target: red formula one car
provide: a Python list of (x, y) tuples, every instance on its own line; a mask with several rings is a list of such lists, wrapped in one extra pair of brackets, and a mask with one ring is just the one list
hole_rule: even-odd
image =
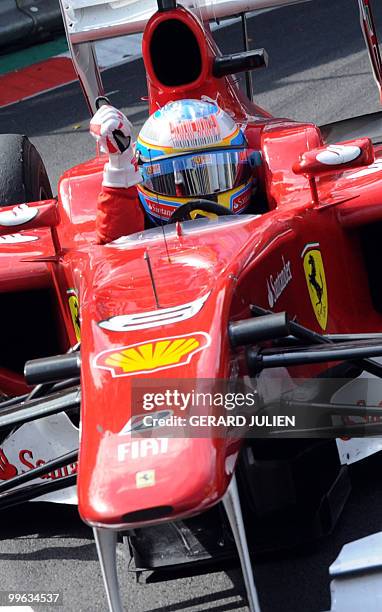
[[(150, 114), (179, 99), (213, 101), (241, 127), (256, 170), (257, 193), (253, 207), (239, 215), (240, 198), (223, 206), (210, 197), (183, 203), (167, 222), (103, 245), (96, 242), (95, 220), (105, 158), (101, 155), (64, 173), (54, 200), (41, 159), (26, 137), (1, 135), (0, 214), (0, 280), (4, 321), (12, 314), (19, 325), (2, 329), (2, 349), (0, 427), (4, 435), (0, 452), (0, 508), (35, 499), (78, 503), (82, 519), (93, 528), (111, 611), (123, 611), (118, 587), (115, 552), (118, 534), (127, 534), (138, 570), (199, 563), (239, 553), (250, 610), (260, 610), (250, 562), (250, 552), (293, 546), (331, 532), (350, 492), (346, 463), (381, 449), (381, 442), (355, 438), (382, 432), (378, 395), (382, 350), (382, 289), (378, 263), (382, 210), (380, 203), (382, 133), (378, 131), (379, 116), (371, 116), (360, 135), (358, 119), (320, 128), (312, 124), (274, 118), (251, 101), (250, 78), (246, 96), (232, 75), (266, 65), (266, 52), (260, 49), (222, 56), (213, 39), (207, 20), (283, 3), (263, 1), (203, 3), (189, 10), (172, 0), (158, 0), (158, 12), (132, 12), (129, 3), (65, 1), (62, 6), (74, 63), (92, 113), (103, 90), (93, 48), (94, 40), (143, 30), (143, 57), (147, 73)], [(185, 409), (174, 400), (177, 393), (212, 392), (235, 395), (232, 406)], [(360, 0), (362, 22), (377, 82), (381, 84), (381, 66), (369, 2)], [(249, 390), (256, 400), (241, 407), (237, 396)], [(162, 200), (154, 198), (152, 212), (166, 209)]]

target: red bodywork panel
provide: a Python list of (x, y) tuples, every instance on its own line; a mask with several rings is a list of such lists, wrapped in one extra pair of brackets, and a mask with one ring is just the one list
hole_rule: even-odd
[[(161, 231), (132, 236), (115, 244), (97, 246), (95, 235), (96, 202), (100, 191), (104, 158), (97, 158), (64, 173), (59, 186), (57, 239), (62, 249), (56, 258), (49, 230), (36, 230), (39, 241), (28, 244), (0, 245), (0, 275), (2, 292), (49, 283), (55, 285), (69, 344), (77, 342), (68, 300), (69, 289), (78, 294), (81, 316), (82, 386), (82, 420), (78, 478), (79, 510), (84, 520), (91, 524), (129, 527), (193, 514), (214, 505), (224, 495), (234, 469), (241, 441), (210, 438), (154, 439), (139, 439), (120, 433), (132, 417), (132, 384), (139, 379), (230, 378), (242, 365), (242, 351), (234, 351), (229, 344), (227, 331), (229, 320), (250, 317), (249, 304), (286, 312), (308, 327), (324, 333), (370, 332), (382, 329), (382, 315), (373, 307), (364, 260), (361, 255), (358, 227), (382, 219), (380, 200), (382, 166), (380, 150), (372, 151), (370, 143), (358, 143), (364, 153), (361, 167), (334, 167), (315, 179), (319, 200), (312, 199), (311, 186), (303, 166), (310, 160), (309, 152), (324, 146), (319, 129), (314, 125), (273, 118), (241, 96), (232, 78), (213, 78), (212, 63), (217, 51), (211, 37), (193, 15), (182, 9), (154, 15), (144, 34), (143, 50), (148, 76), (150, 112), (173, 99), (209, 97), (232, 114), (245, 130), (249, 148), (261, 152), (260, 184), (268, 203), (268, 211), (260, 215), (245, 215), (224, 223), (208, 223), (193, 230), (174, 225), (165, 242)], [(177, 88), (164, 87), (156, 78), (150, 56), (150, 42), (159, 22), (171, 18), (180, 19), (192, 29), (201, 48), (203, 70), (197, 82)], [(197, 302), (204, 297), (203, 306), (188, 319), (119, 331), (102, 328), (100, 322), (127, 315), (152, 316), (157, 311)], [(323, 311), (317, 313), (307, 287), (306, 255), (313, 251), (319, 252), (326, 279), (326, 302)], [(179, 346), (179, 340), (185, 352), (182, 358), (154, 356), (159, 341), (164, 348)], [(282, 270), (288, 269), (288, 281), (280, 288), (275, 281)], [(151, 486), (137, 486), (142, 472), (151, 474)], [(317, 367), (296, 369), (305, 377), (317, 372)], [(155, 280), (155, 295), (147, 260), (148, 256)], [(302, 173), (295, 174), (298, 162)]]

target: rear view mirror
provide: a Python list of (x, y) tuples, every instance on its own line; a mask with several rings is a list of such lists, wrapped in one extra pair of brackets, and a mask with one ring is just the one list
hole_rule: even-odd
[(352, 168), (370, 165), (374, 160), (374, 151), (372, 143), (369, 138), (358, 138), (360, 139), (350, 140), (336, 144), (332, 144), (313, 149), (305, 152), (301, 155), (299, 161), (293, 165), (293, 171), (297, 174), (304, 174), (308, 176), (317, 176), (330, 172), (341, 171)]
[(39, 229), (45, 227), (56, 227), (60, 221), (57, 200), (52, 199), (28, 204), (22, 204), (15, 206), (9, 206), (0, 208), (0, 236), (12, 234), (17, 230), (24, 230)]
[(56, 199), (47, 200), (13, 206), (9, 206), (0, 208), (0, 236), (4, 236), (25, 230), (32, 230), (46, 228), (50, 228), (53, 242), (56, 254), (61, 250), (56, 229), (56, 227), (60, 222), (60, 217), (57, 200)]

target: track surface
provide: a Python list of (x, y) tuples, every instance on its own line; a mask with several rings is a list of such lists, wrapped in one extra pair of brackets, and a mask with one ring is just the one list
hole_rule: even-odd
[[(259, 15), (250, 22), (250, 30), (253, 47), (266, 47), (270, 58), (269, 69), (254, 74), (256, 101), (275, 115), (323, 123), (379, 110), (377, 90), (372, 79), (359, 25), (356, 0), (315, 0), (311, 4), (289, 7)], [(92, 533), (81, 523), (75, 509), (30, 504), (20, 508), (0, 514), (2, 529), (0, 552), (1, 589), (60, 590), (64, 592), (64, 611), (102, 612), (107, 609)], [(353, 470), (354, 482), (353, 492), (334, 534), (316, 546), (285, 557), (258, 561), (253, 565), (263, 612), (316, 612), (330, 609), (328, 566), (335, 559), (344, 543), (382, 529), (382, 458), (376, 457)], [(61, 171), (94, 155), (94, 146), (88, 134), (88, 117), (79, 86), (74, 84), (0, 111), (0, 132), (26, 133), (38, 147), (46, 163), (54, 190)], [(132, 575), (127, 575), (126, 560), (121, 549), (119, 559), (126, 609), (130, 612), (168, 612), (212, 610), (222, 612), (245, 610), (240, 570), (235, 568), (190, 578), (179, 578), (166, 582), (136, 586)], [(124, 110), (137, 131), (147, 115), (146, 104), (140, 98), (146, 94), (144, 69), (141, 60), (104, 73), (105, 88), (113, 103)], [(236, 25), (218, 30), (216, 36), (224, 51), (236, 51), (241, 45), (240, 30)], [(374, 2), (377, 22), (382, 27), (382, 4)]]

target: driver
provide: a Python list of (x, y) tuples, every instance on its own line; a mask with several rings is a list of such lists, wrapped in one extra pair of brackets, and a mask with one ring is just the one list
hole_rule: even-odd
[[(150, 224), (161, 224), (169, 221), (178, 208), (184, 204), (195, 201), (190, 217), (211, 216), (203, 210), (203, 201), (197, 209), (198, 200), (206, 200), (219, 205), (233, 213), (242, 213), (249, 206), (256, 183), (256, 177), (244, 134), (231, 117), (213, 102), (189, 99), (170, 102), (150, 116), (142, 128), (137, 141), (135, 155), (131, 143), (132, 125), (121, 112), (110, 106), (101, 106), (91, 121), (90, 130), (101, 146), (109, 155), (109, 161), (105, 165), (103, 177), (103, 188), (98, 201), (97, 224), (98, 239), (102, 244), (122, 236), (143, 230), (145, 224), (143, 210)], [(114, 135), (117, 129), (130, 141), (130, 146), (121, 154)]]

